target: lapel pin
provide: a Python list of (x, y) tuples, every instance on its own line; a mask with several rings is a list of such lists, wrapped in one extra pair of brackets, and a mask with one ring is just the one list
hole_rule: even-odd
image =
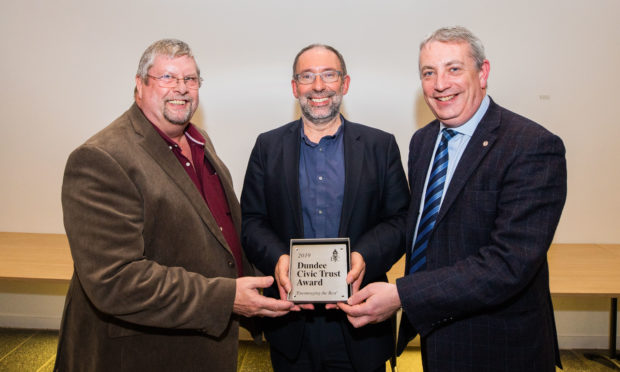
[(489, 142), (485, 140), (483, 143), (483, 147), (487, 147), (489, 143), (487, 143)]

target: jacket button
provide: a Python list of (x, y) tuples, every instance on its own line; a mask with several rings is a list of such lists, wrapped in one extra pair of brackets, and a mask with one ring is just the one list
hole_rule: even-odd
[(234, 262), (232, 261), (228, 261), (228, 265), (230, 268), (234, 267)]

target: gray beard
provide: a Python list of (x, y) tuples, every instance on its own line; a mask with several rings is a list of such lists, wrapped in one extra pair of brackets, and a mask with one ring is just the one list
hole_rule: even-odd
[(167, 120), (171, 123), (177, 125), (184, 125), (188, 123), (190, 121), (191, 117), (191, 110), (188, 110), (182, 119), (178, 119), (171, 117), (166, 109), (164, 109), (163, 115), (166, 120)]
[(315, 124), (321, 124), (329, 122), (335, 118), (338, 114), (340, 110), (330, 110), (329, 114), (325, 116), (313, 116), (311, 112), (311, 110), (309, 110), (305, 107), (302, 107), (302, 112), (305, 118)]
[(308, 104), (303, 104), (300, 100), (300, 106), (303, 116), (311, 122), (315, 124), (323, 124), (332, 121), (339, 114), (340, 110), (341, 103), (341, 99), (336, 99), (338, 100), (333, 101), (331, 105), (327, 114), (321, 116), (317, 116), (312, 113), (312, 107)]

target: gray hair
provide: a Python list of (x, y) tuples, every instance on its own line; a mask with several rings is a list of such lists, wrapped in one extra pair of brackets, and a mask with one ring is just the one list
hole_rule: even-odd
[(296, 71), (296, 67), (299, 59), (302, 54), (307, 51), (316, 48), (322, 48), (328, 50), (332, 52), (336, 55), (339, 60), (342, 70), (343, 76), (347, 76), (347, 71), (345, 62), (343, 57), (340, 52), (333, 47), (328, 45), (322, 44), (312, 44), (305, 47), (299, 51), (295, 57), (293, 65), (293, 79), (295, 79)]
[(423, 40), (420, 45), (420, 52), (426, 44), (436, 41), (449, 43), (454, 42), (467, 42), (470, 46), (471, 56), (474, 60), (478, 70), (480, 70), (486, 57), (483, 44), (471, 31), (464, 27), (460, 26), (456, 26), (452, 27), (444, 27), (435, 31)]
[[(178, 39), (162, 39), (151, 44), (144, 52), (141, 57), (136, 75), (141, 78), (144, 83), (148, 85), (147, 73), (152, 66), (156, 57), (161, 55), (172, 58), (186, 56), (194, 58), (193, 54), (188, 44)], [(200, 77), (200, 70), (196, 64), (196, 66), (198, 77)]]

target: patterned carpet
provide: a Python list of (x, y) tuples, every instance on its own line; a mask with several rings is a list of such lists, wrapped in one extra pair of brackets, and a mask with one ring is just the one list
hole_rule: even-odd
[[(0, 328), (0, 372), (52, 372), (55, 358), (58, 332), (53, 331), (4, 329)], [(597, 358), (593, 361), (585, 358), (591, 354), (605, 355), (603, 351), (598, 352), (573, 350), (563, 350), (560, 355), (566, 372), (603, 372), (620, 371), (620, 365), (617, 359), (612, 362), (603, 358)], [(267, 344), (257, 345), (251, 342), (242, 341), (239, 348), (238, 367), (238, 372), (272, 372)], [(398, 359), (398, 372), (415, 372), (422, 371), (419, 348), (409, 347)]]

